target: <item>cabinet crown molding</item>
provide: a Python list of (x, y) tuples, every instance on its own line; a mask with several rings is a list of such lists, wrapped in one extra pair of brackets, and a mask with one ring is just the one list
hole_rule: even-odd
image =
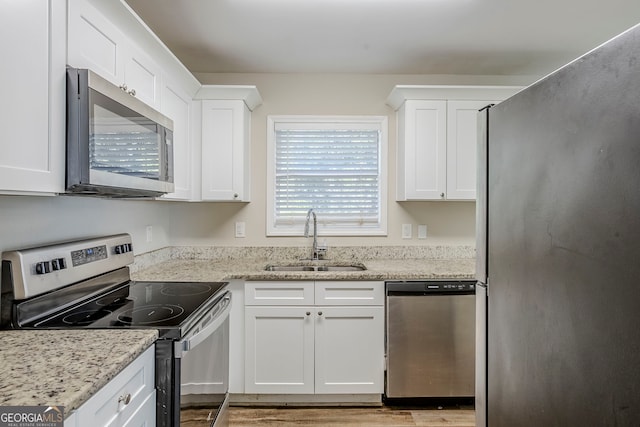
[(193, 99), (200, 100), (212, 99), (219, 100), (243, 100), (251, 112), (253, 110), (262, 104), (262, 98), (256, 86), (254, 85), (203, 85), (198, 91)]
[(495, 99), (505, 99), (513, 95), (523, 89), (523, 87), (517, 86), (491, 86), (469, 85), (396, 85), (392, 90), (385, 103), (390, 106), (395, 110), (398, 110), (406, 100), (472, 100)]

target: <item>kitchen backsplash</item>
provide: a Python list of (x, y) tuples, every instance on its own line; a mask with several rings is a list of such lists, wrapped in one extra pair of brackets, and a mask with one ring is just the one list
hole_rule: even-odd
[[(177, 246), (167, 247), (135, 256), (135, 262), (130, 268), (134, 272), (145, 269), (169, 259), (205, 260), (257, 259), (268, 260), (274, 262), (290, 262), (309, 257), (311, 248), (307, 246), (293, 247), (252, 247)], [(329, 247), (326, 259), (337, 261), (356, 262), (377, 259), (467, 259), (475, 257), (475, 247), (467, 245), (450, 246), (443, 245), (439, 246), (355, 246)]]

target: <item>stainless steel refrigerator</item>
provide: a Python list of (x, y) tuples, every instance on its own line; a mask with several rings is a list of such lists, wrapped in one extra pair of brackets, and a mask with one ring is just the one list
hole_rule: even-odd
[(478, 341), (476, 406), (478, 427), (603, 426), (640, 426), (640, 25), (626, 32), (501, 103), (480, 112), (481, 132), (477, 237), (478, 261)]

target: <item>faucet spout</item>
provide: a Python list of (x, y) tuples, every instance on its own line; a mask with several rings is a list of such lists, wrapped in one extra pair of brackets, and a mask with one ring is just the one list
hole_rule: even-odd
[(307, 213), (304, 232), (304, 237), (309, 237), (310, 220), (313, 216), (313, 238), (312, 255), (311, 259), (315, 260), (319, 259), (318, 253), (317, 234), (317, 218), (316, 214), (313, 209), (309, 209)]

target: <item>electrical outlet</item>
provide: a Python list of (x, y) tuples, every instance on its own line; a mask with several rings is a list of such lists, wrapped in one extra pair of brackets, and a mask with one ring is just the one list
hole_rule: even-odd
[(148, 243), (152, 242), (153, 238), (153, 229), (151, 225), (147, 225), (149, 226), (146, 226), (146, 242)]
[(427, 237), (427, 226), (425, 225), (418, 225), (418, 239), (426, 239)]
[(238, 238), (242, 238), (246, 237), (245, 226), (245, 222), (236, 222), (235, 225), (235, 237)]
[(412, 237), (412, 224), (402, 224), (402, 238), (405, 239), (411, 239)]

